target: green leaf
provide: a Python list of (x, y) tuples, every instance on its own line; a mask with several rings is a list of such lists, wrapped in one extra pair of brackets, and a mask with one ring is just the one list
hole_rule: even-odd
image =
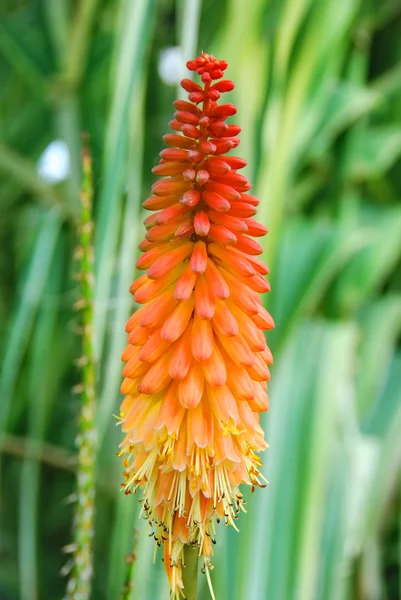
[(359, 307), (385, 280), (398, 261), (401, 253), (401, 211), (397, 208), (385, 210), (372, 209), (365, 205), (358, 218), (365, 231), (364, 247), (353, 257), (345, 267), (331, 295), (332, 305), (337, 305), (341, 311), (349, 313)]
[(258, 491), (256, 502), (248, 509), (255, 512), (253, 519), (253, 542), (247, 565), (249, 579), (244, 580), (238, 599), (248, 595), (253, 598), (314, 598), (318, 584), (318, 571), (321, 558), (321, 541), (323, 524), (327, 518), (325, 501), (328, 491), (328, 472), (335, 456), (336, 414), (341, 404), (343, 384), (351, 380), (351, 369), (355, 340), (355, 329), (351, 326), (309, 322), (298, 328), (289, 341), (275, 371), (270, 391), (272, 408), (266, 419), (267, 431), (266, 437), (270, 445), (266, 461), (266, 472), (271, 483), (265, 492)]
[(126, 1), (122, 3), (120, 15), (120, 27), (114, 63), (111, 109), (106, 129), (103, 177), (103, 183), (99, 200), (95, 248), (96, 264), (95, 309), (95, 347), (100, 357), (104, 341), (113, 273), (115, 266), (114, 262), (121, 211), (122, 194), (127, 168), (127, 138), (129, 111), (136, 85), (140, 86), (143, 73), (145, 54), (145, 42), (148, 38), (155, 4), (154, 0), (139, 0), (134, 3)]
[(311, 160), (319, 160), (329, 149), (335, 138), (346, 128), (376, 107), (383, 98), (376, 90), (364, 87), (351, 81), (340, 81), (332, 80), (328, 82), (325, 96), (319, 98), (321, 106), (319, 111), (312, 98), (312, 102), (308, 109), (305, 121), (312, 120), (313, 125), (307, 131), (304, 120), (301, 124), (301, 131), (299, 136), (304, 139), (302, 146), (307, 152), (307, 157)]
[[(38, 460), (32, 456), (32, 444), (36, 444), (44, 438), (51, 408), (51, 400), (56, 391), (60, 375), (60, 366), (62, 362), (52, 360), (54, 349), (53, 341), (56, 330), (56, 319), (59, 307), (54, 303), (54, 297), (60, 293), (60, 288), (62, 272), (62, 254), (60, 246), (51, 265), (50, 277), (46, 281), (44, 295), (33, 337), (32, 344), (29, 349), (29, 379), (30, 401), (28, 406), (29, 412), (27, 436), (28, 440), (26, 454), (22, 466), (19, 505), (19, 555), (20, 595), (21, 600), (35, 600), (40, 597), (37, 546), (38, 548), (39, 500), (41, 466)], [(50, 372), (47, 377), (43, 377), (43, 364), (48, 366)]]
[(376, 413), (379, 420), (377, 425), (372, 421), (370, 429), (380, 435), (381, 441), (374, 475), (371, 486), (366, 495), (366, 510), (364, 514), (361, 545), (379, 535), (381, 525), (385, 517), (389, 499), (396, 490), (399, 479), (399, 474), (401, 466), (401, 439), (400, 435), (401, 425), (401, 352), (398, 352), (394, 358), (390, 367), (387, 381), (380, 398), (380, 411), (388, 411), (388, 415)]
[[(398, 350), (387, 362), (386, 368), (382, 373), (379, 379), (380, 383), (380, 387), (377, 392), (376, 400), (369, 413), (363, 421), (362, 426), (364, 433), (375, 436), (381, 439), (385, 439), (392, 427), (393, 422), (397, 419), (397, 414), (401, 399), (401, 390), (400, 386), (401, 378), (401, 354)], [(392, 331), (389, 336), (391, 342), (395, 335)], [(397, 328), (395, 324), (395, 332)]]
[[(358, 316), (359, 325), (361, 334), (358, 368), (356, 375), (356, 386), (358, 402), (358, 412), (364, 421), (372, 422), (372, 417), (376, 415), (373, 422), (377, 423), (377, 411), (374, 403), (379, 402), (380, 392), (383, 387), (401, 328), (401, 296), (392, 296), (388, 295), (363, 308)], [(381, 407), (382, 412), (389, 416), (388, 407)]]
[(301, 220), (293, 220), (285, 228), (280, 240), (276, 268), (272, 278), (272, 289), (269, 308), (274, 316), (277, 329), (269, 335), (274, 344), (278, 343), (282, 344), (291, 327), (299, 317), (309, 313), (316, 308), (334, 277), (364, 242), (361, 232), (356, 231), (343, 231), (336, 225), (324, 222)]
[(373, 179), (384, 175), (387, 170), (391, 168), (401, 155), (401, 133), (398, 126), (393, 125), (378, 127), (371, 127), (361, 135), (356, 137), (355, 141), (352, 145), (352, 150), (349, 154), (345, 175), (348, 178), (359, 179)]
[(4, 171), (9, 174), (26, 189), (34, 193), (41, 201), (50, 206), (57, 206), (59, 210), (65, 214), (69, 214), (69, 210), (65, 203), (63, 198), (58, 192), (48, 185), (43, 182), (38, 176), (35, 164), (30, 160), (9, 148), (0, 144), (0, 170)]
[(20, 21), (7, 21), (4, 19), (0, 26), (0, 51), (12, 66), (22, 77), (24, 81), (28, 84), (35, 95), (44, 95), (46, 91), (45, 71), (49, 69), (48, 56), (46, 49), (45, 41), (39, 29), (27, 27), (29, 20), (25, 19)]
[(37, 241), (31, 261), (26, 271), (23, 275), (23, 282), (21, 295), (18, 299), (16, 309), (10, 330), (0, 377), (0, 396), (2, 400), (0, 407), (0, 434), (6, 431), (7, 421), (16, 384), (22, 362), (34, 324), (35, 318), (41, 301), (60, 230), (62, 222), (58, 210), (52, 210), (47, 213), (43, 220), (41, 228), (38, 234)]
[(342, 441), (336, 440), (333, 450), (334, 459), (328, 469), (328, 487), (324, 522), (322, 526), (321, 547), (321, 563), (318, 574), (316, 600), (346, 600), (346, 593), (349, 586), (349, 577), (339, 576), (340, 565), (344, 566), (344, 539), (346, 539), (348, 499), (346, 492), (348, 481), (348, 457)]
[(118, 359), (127, 343), (127, 336), (125, 330), (125, 324), (133, 307), (132, 297), (128, 291), (134, 277), (135, 263), (135, 257), (140, 240), (139, 236), (142, 229), (140, 222), (139, 214), (141, 203), (142, 181), (142, 159), (144, 146), (143, 129), (143, 106), (144, 95), (143, 82), (138, 90), (133, 104), (130, 121), (129, 161), (132, 166), (128, 178), (128, 187), (127, 198), (123, 214), (123, 227), (118, 262), (119, 268), (115, 291), (118, 301), (115, 310), (111, 312), (110, 317), (112, 324), (111, 336), (103, 371), (98, 413), (98, 426), (99, 444), (101, 445), (106, 432), (110, 425), (110, 417), (117, 409), (116, 403), (119, 397), (119, 390), (121, 382), (122, 365)]
[[(140, 220), (138, 214), (140, 206), (143, 146), (143, 130), (141, 125), (143, 121), (144, 97), (142, 86), (135, 98), (130, 117), (129, 161), (132, 166), (128, 178), (127, 200), (124, 209), (124, 223), (119, 254), (119, 271), (115, 294), (119, 300), (114, 311), (110, 315), (113, 326), (107, 356), (104, 362), (100, 392), (98, 414), (98, 436), (100, 445), (106, 440), (105, 447), (115, 447), (116, 451), (122, 438), (120, 430), (117, 441), (115, 435), (110, 435), (110, 430), (114, 425), (111, 415), (118, 412), (118, 403), (121, 398), (119, 390), (122, 377), (122, 363), (118, 360), (127, 342), (125, 328), (125, 324), (133, 306), (132, 298), (128, 291), (133, 278), (136, 250), (139, 240)], [(134, 533), (134, 515), (137, 519), (137, 504), (131, 496), (125, 496), (117, 487), (115, 507), (116, 513), (108, 564), (108, 598), (118, 598), (122, 588), (125, 572), (124, 556), (131, 552)], [(115, 466), (118, 481), (122, 479), (123, 466), (121, 460), (117, 460)]]

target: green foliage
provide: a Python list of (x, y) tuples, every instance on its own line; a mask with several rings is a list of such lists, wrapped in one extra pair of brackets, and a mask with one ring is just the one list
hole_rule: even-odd
[[(60, 549), (71, 542), (72, 507), (65, 501), (76, 487), (73, 474), (80, 399), (71, 393), (80, 376), (73, 362), (80, 356), (73, 305), (79, 294), (73, 276), (81, 175), (80, 134), (89, 131), (94, 172), (95, 244), (94, 337), (99, 376), (97, 384), (97, 486), (93, 599), (166, 600), (168, 589), (160, 554), (153, 565), (153, 543), (135, 498), (120, 494), (121, 464), (115, 455), (121, 438), (112, 415), (118, 412), (125, 322), (133, 307), (127, 290), (134, 277), (137, 246), (143, 236), (141, 202), (148, 196), (152, 175), (177, 90), (162, 81), (157, 71), (160, 49), (181, 43), (186, 57), (203, 49), (228, 61), (242, 133), (239, 153), (248, 160), (248, 173), (261, 200), (259, 218), (271, 230), (265, 241), (273, 289), (267, 300), (277, 326), (268, 336), (276, 358), (270, 387), (271, 409), (263, 418), (270, 447), (264, 457), (268, 488), (246, 496), (248, 513), (240, 518), (240, 533), (219, 527), (212, 579), (218, 600), (394, 600), (401, 596), (400, 554), (401, 380), (401, 178), (400, 173), (401, 13), (398, 1), (377, 3), (358, 0), (203, 0), (74, 0), (17, 0), (1, 8), (0, 189), (0, 246), (0, 319), (2, 366), (0, 378), (1, 490), (0, 598), (28, 600), (61, 598), (67, 585), (59, 573), (65, 561)], [(56, 138), (68, 143), (71, 170), (69, 180), (51, 185), (39, 178), (36, 164), (41, 152)], [(206, 578), (200, 576), (198, 599), (210, 598)]]

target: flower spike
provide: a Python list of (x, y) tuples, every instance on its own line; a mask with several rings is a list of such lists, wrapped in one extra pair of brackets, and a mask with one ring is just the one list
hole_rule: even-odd
[(233, 82), (222, 79), (228, 64), (204, 53), (186, 65), (200, 76), (203, 86), (185, 78), (180, 85), (188, 92), (188, 101), (178, 100), (174, 103), (176, 111), (170, 125), (173, 132), (164, 136), (167, 148), (161, 151), (159, 164), (152, 171), (160, 178), (152, 187), (153, 195), (144, 202), (144, 207), (153, 213), (145, 221), (147, 233), (139, 248), (144, 252), (136, 266), (145, 271), (130, 287), (136, 301), (142, 305), (130, 318), (126, 327), (129, 343), (122, 356), (125, 362), (120, 424), (126, 435), (119, 454), (124, 456), (125, 493), (142, 490), (144, 512), (152, 526), (157, 544), (163, 546), (165, 567), (170, 580), (171, 600), (178, 600), (184, 596), (183, 587), (184, 549), (189, 545), (196, 546), (207, 573), (211, 566), (212, 545), (215, 541), (215, 524), (220, 518), (233, 527), (244, 504), (239, 485), (265, 487), (258, 453), (267, 447), (258, 414), (268, 409), (267, 385), (272, 357), (263, 332), (274, 327), (272, 318), (262, 305), (259, 295), (271, 289), (265, 279), (268, 270), (259, 257), (263, 249), (254, 238), (265, 235), (268, 230), (254, 219), (259, 199), (248, 193), (252, 186), (239, 172), (247, 163), (241, 158), (226, 154), (238, 146), (240, 127), (226, 122), (237, 110), (233, 104), (217, 103), (221, 95), (234, 89)]

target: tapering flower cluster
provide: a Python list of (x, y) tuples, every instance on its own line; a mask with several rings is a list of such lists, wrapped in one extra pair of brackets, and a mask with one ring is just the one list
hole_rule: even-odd
[(267, 385), (272, 358), (263, 331), (273, 328), (272, 318), (262, 305), (259, 294), (270, 290), (265, 278), (268, 270), (259, 257), (263, 248), (252, 238), (265, 235), (268, 230), (254, 219), (259, 200), (248, 192), (252, 185), (238, 172), (247, 162), (235, 156), (222, 156), (239, 145), (240, 127), (226, 120), (237, 112), (234, 104), (217, 104), (221, 94), (235, 88), (231, 81), (221, 79), (228, 64), (204, 53), (198, 59), (187, 62), (187, 67), (201, 76), (203, 86), (185, 78), (180, 85), (188, 92), (188, 101), (178, 100), (173, 104), (177, 111), (169, 125), (174, 132), (163, 137), (168, 147), (160, 152), (161, 161), (152, 171), (162, 178), (152, 186), (153, 196), (144, 201), (144, 208), (154, 212), (145, 220), (146, 238), (139, 246), (143, 253), (136, 266), (146, 272), (131, 285), (135, 301), (142, 305), (127, 322), (128, 344), (122, 357), (125, 362), (122, 391), (126, 396), (121, 407), (121, 424), (126, 436), (122, 444), (127, 492), (142, 488), (144, 513), (152, 525), (157, 543), (164, 546), (164, 558), (173, 598), (181, 598), (183, 550), (185, 544), (197, 545), (205, 567), (210, 568), (209, 560), (215, 536), (215, 520), (221, 518), (233, 526), (244, 503), (239, 485), (263, 486), (258, 452), (266, 448), (258, 413), (268, 409)]

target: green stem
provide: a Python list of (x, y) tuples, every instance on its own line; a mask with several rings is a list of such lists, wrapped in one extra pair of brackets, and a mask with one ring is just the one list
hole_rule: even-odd
[(194, 548), (187, 544), (184, 548), (184, 558), (183, 579), (184, 587), (183, 592), (186, 600), (196, 600), (197, 596), (198, 565), (198, 551), (196, 547)]
[(84, 140), (82, 155), (83, 182), (81, 191), (82, 213), (80, 227), (80, 246), (77, 253), (80, 263), (79, 277), (81, 290), (81, 297), (75, 305), (76, 310), (81, 310), (82, 338), (82, 357), (76, 362), (82, 369), (82, 385), (76, 386), (76, 391), (81, 394), (81, 410), (78, 436), (76, 441), (78, 449), (77, 482), (77, 501), (74, 519), (74, 542), (65, 550), (73, 553), (73, 567), (67, 586), (66, 600), (90, 600), (93, 569), (93, 549), (95, 506), (95, 491), (97, 436), (95, 424), (96, 403), (95, 396), (96, 371), (93, 342), (93, 290), (94, 286), (93, 265), (93, 234), (92, 207), (93, 191), (91, 155)]

